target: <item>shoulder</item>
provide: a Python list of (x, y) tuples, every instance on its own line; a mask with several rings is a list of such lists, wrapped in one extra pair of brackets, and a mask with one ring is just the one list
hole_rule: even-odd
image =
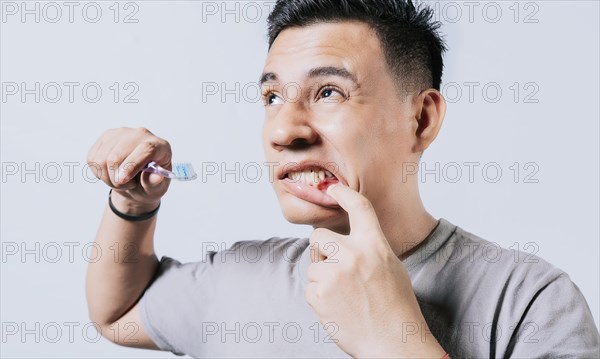
[(497, 284), (503, 282), (523, 282), (543, 284), (548, 283), (561, 276), (566, 276), (565, 272), (537, 255), (539, 248), (538, 242), (530, 241), (524, 244), (515, 245), (511, 248), (506, 248), (498, 243), (485, 239), (451, 223), (442, 218), (439, 225), (424, 245), (406, 262), (408, 269), (416, 274), (426, 271), (429, 278), (433, 275), (450, 281), (455, 284), (460, 284), (467, 288), (476, 288), (491, 283)]
[(524, 310), (530, 302), (549, 286), (561, 288), (567, 292), (571, 292), (575, 289), (567, 273), (536, 254), (539, 247), (536, 242), (529, 242), (525, 245), (512, 248), (506, 248), (495, 242), (480, 237), (457, 226), (452, 235), (439, 249), (440, 262), (444, 264), (439, 268), (445, 272), (443, 276), (457, 288), (461, 288), (464, 294), (471, 296), (476, 300), (487, 301), (494, 297), (499, 303), (506, 300), (510, 301), (512, 306)]
[[(494, 316), (495, 305), (510, 302), (511, 307), (525, 310), (530, 302), (536, 298), (540, 292), (547, 290), (549, 285), (553, 288), (563, 288), (567, 293), (576, 290), (567, 273), (535, 254), (536, 244), (532, 243), (532, 248), (526, 247), (527, 252), (520, 251), (515, 248), (505, 248), (498, 243), (487, 240), (445, 221), (448, 228), (444, 239), (440, 239), (427, 253), (422, 255), (425, 259), (413, 269), (413, 277), (420, 292), (426, 293), (432, 287), (428, 279), (433, 278), (438, 285), (434, 289), (438, 295), (449, 295), (458, 303), (463, 303), (466, 311), (473, 304), (480, 309), (485, 308), (489, 310), (488, 315)], [(421, 251), (426, 252), (427, 247)]]
[[(461, 289), (459, 295), (461, 303), (470, 303), (476, 310), (483, 311), (484, 317), (493, 318), (493, 322), (507, 328), (528, 318), (542, 326), (550, 313), (553, 317), (549, 320), (555, 320), (554, 315), (558, 313), (566, 317), (585, 317), (587, 308), (586, 302), (578, 288), (566, 272), (533, 253), (533, 249), (526, 252), (504, 248), (497, 243), (484, 239), (457, 226), (455, 232), (445, 245), (449, 250), (447, 279), (452, 287)], [(532, 248), (536, 248), (532, 243)]]
[[(448, 337), (444, 340), (456, 342), (455, 351), (465, 350), (463, 354), (468, 352), (467, 348), (477, 347), (484, 351), (490, 350), (489, 344), (493, 342), (498, 357), (560, 357), (566, 353), (584, 353), (575, 357), (585, 357), (598, 348), (598, 334), (591, 312), (583, 295), (567, 273), (534, 253), (538, 249), (536, 242), (531, 242), (529, 247), (521, 245), (522, 252), (514, 248), (504, 248), (497, 243), (484, 239), (457, 226), (452, 226), (452, 231), (417, 270), (414, 276), (423, 305), (434, 327), (444, 328), (449, 326), (469, 331), (469, 336)], [(472, 330), (482, 330), (481, 336), (470, 337)], [(439, 305), (439, 298), (444, 298), (443, 305)]]
[(447, 245), (453, 248), (449, 260), (454, 260), (465, 267), (472, 268), (479, 268), (482, 276), (490, 276), (499, 282), (504, 279), (508, 282), (526, 283), (531, 285), (542, 286), (561, 277), (569, 277), (565, 272), (536, 254), (539, 250), (539, 244), (533, 241), (511, 248), (506, 248), (495, 242), (484, 239), (457, 226), (453, 235), (448, 242)]
[(600, 337), (587, 301), (577, 286), (566, 272), (535, 254), (539, 247), (537, 243), (532, 241), (520, 246), (523, 251), (512, 248), (506, 249), (495, 243), (484, 239), (457, 227), (453, 241), (460, 247), (473, 249), (461, 256), (461, 273), (472, 272), (469, 277), (470, 283), (463, 282), (464, 287), (472, 289), (468, 301), (479, 313), (473, 313), (472, 317), (487, 317), (492, 328), (489, 341), (497, 343), (496, 349), (500, 351), (499, 356), (522, 357), (591, 357), (598, 351)]

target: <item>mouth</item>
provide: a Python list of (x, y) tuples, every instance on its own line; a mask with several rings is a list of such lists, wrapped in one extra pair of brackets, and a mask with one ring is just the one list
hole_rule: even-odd
[(327, 188), (332, 185), (341, 182), (336, 167), (330, 163), (323, 165), (316, 163), (301, 163), (287, 166), (285, 166), (280, 172), (277, 178), (281, 181), (288, 192), (298, 198), (325, 207), (339, 207), (338, 203), (331, 197), (326, 194)]
[(284, 178), (296, 183), (302, 183), (308, 186), (314, 187), (321, 191), (325, 191), (331, 184), (338, 183), (339, 181), (335, 175), (331, 172), (327, 170), (318, 168), (312, 168), (301, 171), (292, 171), (285, 174)]

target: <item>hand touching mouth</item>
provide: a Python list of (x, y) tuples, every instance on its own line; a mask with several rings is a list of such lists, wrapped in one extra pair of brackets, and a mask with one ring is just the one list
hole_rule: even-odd
[(286, 166), (279, 172), (278, 177), (286, 191), (298, 198), (321, 206), (338, 208), (339, 206), (335, 200), (326, 194), (326, 189), (331, 185), (341, 182), (333, 166), (315, 163), (305, 162)]

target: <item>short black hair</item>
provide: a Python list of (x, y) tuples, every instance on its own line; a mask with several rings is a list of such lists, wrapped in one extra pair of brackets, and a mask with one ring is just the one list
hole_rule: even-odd
[(429, 7), (414, 3), (410, 0), (278, 0), (268, 18), (269, 50), (278, 36), (284, 30), (291, 27), (300, 27), (325, 22), (359, 21), (367, 23), (376, 33), (381, 43), (384, 56), (398, 83), (402, 86), (412, 86), (440, 89), (443, 66), (443, 54), (446, 50), (445, 42), (438, 32), (441, 22), (433, 20), (433, 10)]

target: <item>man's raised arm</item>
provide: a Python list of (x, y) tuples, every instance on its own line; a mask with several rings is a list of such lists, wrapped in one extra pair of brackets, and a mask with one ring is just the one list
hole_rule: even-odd
[(154, 161), (161, 166), (170, 169), (171, 163), (171, 149), (168, 142), (157, 137), (145, 129), (120, 128), (106, 131), (90, 149), (87, 159), (88, 164), (95, 172), (96, 176), (112, 188), (110, 196), (112, 208), (107, 204), (95, 241), (98, 261), (89, 262), (86, 283), (86, 293), (90, 319), (99, 325), (103, 336), (115, 343), (126, 346), (153, 349), (159, 349), (141, 326), (138, 301), (146, 288), (151, 284), (159, 263), (153, 248), (153, 237), (157, 220), (155, 214), (159, 206), (161, 197), (167, 192), (169, 180), (155, 174), (140, 172), (148, 162)]

